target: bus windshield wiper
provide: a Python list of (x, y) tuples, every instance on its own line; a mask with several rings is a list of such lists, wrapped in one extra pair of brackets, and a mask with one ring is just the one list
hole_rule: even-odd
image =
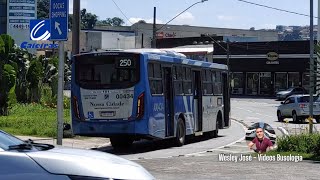
[(13, 145), (9, 146), (9, 150), (30, 150), (34, 147), (30, 144), (28, 143), (21, 143), (23, 144)]

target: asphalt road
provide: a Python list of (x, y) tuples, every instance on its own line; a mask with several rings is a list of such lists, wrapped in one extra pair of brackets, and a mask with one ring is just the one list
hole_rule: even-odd
[[(157, 141), (153, 142), (149, 141), (143, 141), (134, 143), (133, 147), (129, 149), (120, 151), (115, 151), (110, 145), (103, 147), (98, 148), (98, 150), (115, 154), (123, 157), (130, 160), (144, 159), (148, 159), (163, 158), (184, 156), (206, 152), (214, 149), (218, 149), (227, 145), (231, 145), (236, 142), (241, 142), (244, 138), (245, 133), (244, 128), (241, 124), (233, 121), (233, 123), (231, 127), (227, 129), (219, 130), (219, 138), (207, 139), (204, 137), (198, 137), (188, 140), (187, 144), (181, 147), (173, 147), (171, 141)], [(245, 145), (246, 151), (247, 149)]]
[(276, 179), (287, 180), (319, 180), (319, 163), (307, 161), (297, 162), (264, 162), (256, 160), (256, 159), (250, 162), (218, 162), (218, 153), (213, 153), (209, 155), (189, 157), (178, 157), (166, 159), (161, 159), (143, 160), (135, 161), (145, 167), (149, 172), (159, 180), (186, 180), (184, 179), (193, 180), (235, 180), (272, 180)]
[[(292, 119), (289, 119), (288, 125), (282, 122), (278, 122), (277, 117), (276, 111), (278, 106), (279, 106), (281, 101), (277, 101), (273, 99), (248, 98), (233, 98), (231, 101), (231, 117), (235, 119), (240, 120), (246, 124), (250, 125), (257, 122), (264, 122), (269, 124), (275, 129), (277, 134), (281, 135), (280, 131), (276, 131), (278, 127), (284, 127), (290, 129), (291, 133), (298, 133), (304, 131), (308, 127), (308, 123), (306, 122), (302, 124), (296, 124), (292, 122)], [(320, 124), (314, 124), (315, 130), (320, 130)]]
[[(296, 162), (278, 162), (259, 161), (255, 159), (249, 162), (219, 162), (218, 158), (221, 153), (234, 155), (247, 154), (247, 146), (245, 141), (238, 141), (237, 143), (227, 146), (205, 151), (207, 152), (196, 153), (178, 157), (165, 158), (141, 159), (135, 161), (143, 166), (159, 180), (173, 180), (196, 179), (207, 180), (216, 179), (220, 180), (233, 179), (247, 180), (266, 179), (303, 180), (314, 180), (319, 179), (319, 162), (308, 161)], [(243, 123), (250, 125), (257, 122), (264, 122), (269, 124), (274, 128), (287, 126), (291, 128), (302, 128), (308, 124), (303, 124), (301, 125), (290, 123), (286, 125), (277, 121), (276, 110), (280, 102), (270, 99), (260, 99), (236, 98), (231, 101), (232, 108), (231, 117), (238, 120), (242, 120)], [(232, 136), (237, 136), (237, 132), (232, 132)], [(233, 122), (233, 127), (237, 124)], [(318, 123), (315, 127), (319, 128)], [(216, 140), (208, 140), (212, 142)], [(205, 141), (201, 143), (207, 143)]]
[[(256, 160), (249, 162), (219, 162), (218, 157), (221, 153), (234, 155), (245, 154), (249, 152), (246, 142), (244, 140), (244, 126), (232, 120), (232, 126), (228, 129), (220, 130), (218, 138), (211, 139), (197, 138), (189, 141), (185, 146), (179, 147), (172, 147), (169, 141), (145, 142), (136, 142), (132, 148), (124, 151), (114, 151), (109, 143), (95, 149), (100, 151), (112, 153), (141, 164), (145, 168), (158, 179), (169, 180), (199, 179), (203, 180), (210, 179), (250, 179), (289, 179), (314, 180), (319, 179), (319, 163), (310, 161), (296, 162), (260, 162)], [(285, 127), (285, 124), (277, 121), (276, 110), (280, 102), (270, 99), (237, 98), (233, 98), (231, 102), (231, 117), (249, 125), (254, 123), (263, 121), (271, 125), (275, 129), (280, 126)], [(92, 145), (92, 140), (88, 139), (87, 143), (90, 143), (86, 147), (91, 147), (95, 144), (106, 143), (104, 139), (98, 139)], [(308, 124), (301, 125), (290, 123), (286, 125), (291, 128), (302, 128)], [(82, 141), (77, 144), (74, 139), (71, 143), (74, 146), (87, 144)], [(318, 124), (315, 126), (320, 129)]]

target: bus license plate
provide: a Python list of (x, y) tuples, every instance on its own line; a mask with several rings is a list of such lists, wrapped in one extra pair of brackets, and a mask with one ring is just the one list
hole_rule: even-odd
[(102, 111), (101, 113), (100, 111), (100, 116), (103, 117), (113, 117), (117, 114), (116, 113), (115, 111)]

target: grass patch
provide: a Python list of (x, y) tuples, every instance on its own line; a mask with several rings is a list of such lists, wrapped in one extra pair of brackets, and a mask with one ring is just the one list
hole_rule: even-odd
[[(17, 135), (27, 135), (39, 137), (52, 137), (56, 136), (57, 126), (57, 108), (51, 108), (44, 106), (40, 104), (15, 104), (9, 112), (9, 116), (0, 116), (0, 129), (12, 134)], [(67, 124), (71, 122), (70, 117), (70, 109), (64, 109), (64, 120)]]

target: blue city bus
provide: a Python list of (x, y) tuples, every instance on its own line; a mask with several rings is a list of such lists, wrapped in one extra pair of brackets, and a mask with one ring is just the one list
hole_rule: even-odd
[(72, 115), (72, 128), (75, 135), (110, 138), (113, 148), (130, 146), (134, 141), (142, 139), (173, 139), (176, 146), (183, 146), (187, 135), (206, 135), (212, 138), (218, 136), (218, 130), (231, 126), (230, 115), (230, 102), (228, 80), (228, 69), (226, 65), (188, 59), (183, 54), (155, 49), (134, 49), (128, 50), (97, 52), (78, 54), (73, 57), (71, 91)]

